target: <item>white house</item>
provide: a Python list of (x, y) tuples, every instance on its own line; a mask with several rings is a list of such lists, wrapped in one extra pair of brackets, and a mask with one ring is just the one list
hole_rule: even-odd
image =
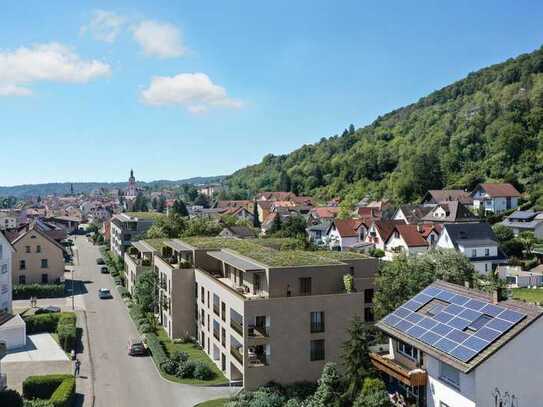
[(422, 217), (421, 221), (425, 223), (451, 223), (474, 222), (479, 221), (479, 218), (474, 215), (468, 208), (459, 201), (446, 201), (435, 205), (427, 214)]
[(512, 185), (508, 183), (483, 183), (476, 186), (471, 195), (473, 199), (473, 208), (477, 211), (484, 209), (485, 213), (491, 213), (498, 214), (511, 209), (517, 208), (520, 195), (519, 191)]
[(416, 205), (410, 204), (406, 204), (398, 207), (392, 218), (394, 220), (402, 220), (408, 224), (417, 224), (422, 222), (423, 217), (427, 215), (436, 205), (434, 204)]
[(0, 311), (11, 313), (12, 309), (12, 274), (11, 270), (12, 264), (12, 255), (15, 250), (4, 234), (4, 233), (0, 231)]
[(388, 344), (369, 354), (374, 366), (381, 374), (390, 393), (412, 405), (419, 407), (506, 407), (541, 406), (541, 366), (543, 362), (543, 353), (535, 351), (543, 339), (543, 308), (516, 300), (499, 301), (499, 293), (490, 294), (448, 283), (437, 281), (412, 298), (376, 324), (389, 338)]
[(396, 225), (407, 223), (403, 220), (374, 220), (369, 227), (365, 240), (367, 243), (371, 243), (377, 249), (385, 250), (385, 243), (390, 236)]
[(442, 232), (436, 244), (437, 248), (453, 249), (465, 255), (473, 264), (476, 271), (482, 274), (486, 274), (494, 270), (498, 264), (506, 264), (507, 258), (503, 252), (499, 249), (497, 240), (493, 231), (489, 224), (485, 223), (456, 223), (454, 224), (444, 224)]
[(429, 247), (428, 241), (426, 239), (422, 234), (422, 228), (416, 225), (408, 224), (400, 224), (395, 226), (391, 234), (385, 242), (385, 251), (390, 257), (402, 253), (410, 255), (415, 255), (422, 254), (428, 251)]
[(532, 232), (537, 239), (543, 239), (543, 212), (527, 211), (515, 211), (502, 222), (502, 226), (503, 225), (511, 229), (516, 237), (520, 233), (527, 231)]
[(326, 240), (331, 250), (340, 250), (342, 251), (353, 247), (365, 239), (367, 232), (367, 227), (361, 219), (335, 219), (330, 225), (326, 233), (327, 238)]
[(0, 230), (5, 230), (12, 229), (16, 228), (17, 224), (17, 216), (12, 214), (8, 212), (0, 212)]

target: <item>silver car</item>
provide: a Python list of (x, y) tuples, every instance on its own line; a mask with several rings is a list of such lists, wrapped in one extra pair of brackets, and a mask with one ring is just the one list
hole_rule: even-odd
[(108, 299), (113, 298), (113, 297), (109, 289), (105, 288), (100, 288), (98, 291), (98, 297), (101, 299)]

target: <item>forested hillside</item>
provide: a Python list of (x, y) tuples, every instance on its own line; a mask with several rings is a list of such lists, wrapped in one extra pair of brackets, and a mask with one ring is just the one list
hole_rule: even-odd
[(242, 195), (258, 190), (290, 190), (299, 194), (312, 195), (325, 199), (339, 195), (351, 201), (368, 194), (374, 197), (388, 197), (397, 202), (409, 202), (418, 199), (427, 189), (449, 187), (470, 189), (479, 181), (506, 180), (531, 193), (534, 200), (543, 193), (543, 64), (543, 48), (470, 74), (466, 78), (433, 93), (415, 103), (379, 117), (369, 126), (356, 130), (352, 126), (341, 135), (322, 140), (314, 145), (306, 145), (287, 155), (268, 155), (258, 164), (236, 171), (228, 180), (233, 195)]

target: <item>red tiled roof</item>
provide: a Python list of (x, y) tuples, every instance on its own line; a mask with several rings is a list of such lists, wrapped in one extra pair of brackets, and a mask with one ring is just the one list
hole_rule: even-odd
[(478, 185), (476, 189), (480, 188), (486, 192), (489, 196), (494, 197), (509, 197), (507, 196), (516, 197), (520, 197), (520, 193), (512, 184), (508, 183), (483, 183)]
[(405, 220), (387, 220), (385, 221), (378, 220), (374, 221), (375, 226), (379, 233), (379, 234), (383, 240), (384, 241), (388, 240), (396, 225), (400, 225), (405, 224)]
[(424, 225), (420, 225), (421, 232), (420, 232), (423, 237), (426, 238), (429, 236), (432, 231), (434, 231), (440, 235), (443, 228), (441, 224), (422, 224)]
[(368, 218), (381, 219), (381, 211), (379, 208), (371, 207), (360, 207), (357, 212), (360, 217)]
[(230, 208), (247, 207), (253, 203), (251, 200), (219, 200), (217, 203), (216, 207), (219, 208)]
[(407, 246), (412, 247), (427, 246), (428, 244), (426, 240), (418, 230), (418, 226), (411, 224), (399, 224), (401, 225), (396, 225), (394, 229), (398, 231), (400, 235), (407, 245)]
[(319, 218), (335, 218), (341, 209), (338, 207), (316, 207), (311, 210), (311, 212), (317, 216)]
[(358, 236), (358, 228), (363, 224), (363, 220), (359, 219), (337, 219), (333, 222), (338, 232), (341, 237), (354, 237)]

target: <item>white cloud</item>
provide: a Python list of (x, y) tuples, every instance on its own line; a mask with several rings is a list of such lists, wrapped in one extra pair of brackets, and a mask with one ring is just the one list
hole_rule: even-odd
[(134, 38), (143, 49), (144, 53), (151, 56), (157, 56), (163, 58), (169, 58), (180, 57), (186, 53), (186, 49), (183, 44), (181, 33), (177, 27), (171, 24), (158, 22), (150, 20), (145, 20), (136, 25), (133, 30), (133, 34)]
[(112, 12), (103, 10), (95, 10), (92, 14), (91, 20), (89, 24), (82, 27), (81, 29), (81, 33), (89, 32), (94, 39), (105, 42), (112, 43), (114, 42), (127, 20), (123, 17)]
[(97, 60), (84, 61), (69, 48), (59, 43), (49, 43), (45, 44), (36, 44), (29, 48), (21, 47), (13, 51), (0, 51), (0, 96), (21, 96), (31, 94), (31, 90), (24, 86), (37, 81), (49, 81), (73, 83), (85, 83), (98, 77), (108, 75), (111, 70), (109, 65)]
[(213, 83), (207, 75), (203, 73), (184, 73), (171, 77), (153, 77), (148, 88), (142, 91), (141, 96), (144, 103), (154, 106), (175, 105), (179, 105), (185, 107), (190, 113), (201, 113), (207, 111), (210, 107), (241, 108), (244, 104), (239, 100), (229, 98), (224, 88)]

